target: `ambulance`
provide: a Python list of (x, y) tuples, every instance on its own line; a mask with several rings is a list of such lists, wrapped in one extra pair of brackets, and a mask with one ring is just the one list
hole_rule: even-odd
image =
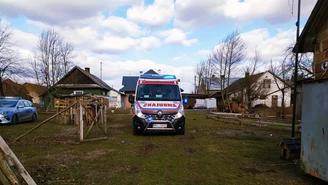
[(133, 106), (132, 114), (133, 130), (134, 135), (149, 133), (167, 132), (184, 135), (185, 131), (185, 123), (186, 119), (184, 114), (183, 101), (179, 85), (179, 81), (175, 75), (144, 74), (139, 77), (137, 82), (135, 95), (129, 95), (129, 101)]

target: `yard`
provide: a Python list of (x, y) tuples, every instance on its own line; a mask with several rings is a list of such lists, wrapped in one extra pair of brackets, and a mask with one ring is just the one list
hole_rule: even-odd
[[(298, 160), (288, 161), (279, 158), (279, 144), (282, 138), (290, 138), (291, 131), (274, 127), (266, 126), (260, 127), (248, 124), (225, 123), (206, 118), (206, 113), (201, 111), (187, 111), (186, 135), (156, 135), (136, 136), (132, 135), (131, 116), (128, 110), (117, 110), (113, 113), (108, 113), (108, 139), (78, 143), (77, 125), (65, 125), (56, 123), (56, 119), (43, 125), (33, 132), (14, 143), (10, 143), (16, 138), (35, 126), (43, 120), (51, 116), (53, 114), (40, 113), (39, 121), (35, 123), (29, 123), (0, 126), (0, 134), (8, 144), (37, 184), (79, 184), (87, 185), (94, 184), (98, 185), (117, 184), (267, 184), (309, 184), (324, 184), (326, 183), (300, 171)], [(92, 135), (97, 136), (101, 132), (95, 128)]]

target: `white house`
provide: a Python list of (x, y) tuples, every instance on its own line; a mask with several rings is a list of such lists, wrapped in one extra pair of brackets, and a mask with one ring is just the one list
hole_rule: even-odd
[(120, 92), (114, 89), (111, 89), (111, 90), (107, 92), (107, 96), (109, 97), (109, 107), (116, 108), (121, 108), (122, 106), (122, 101), (121, 103), (122, 95), (124, 95)]
[[(250, 104), (250, 106), (253, 107), (260, 104), (265, 105), (268, 107), (281, 107), (283, 99), (285, 107), (289, 107), (291, 102), (291, 87), (287, 84), (280, 78), (269, 71), (268, 71), (252, 75), (246, 74), (245, 78), (241, 78), (233, 83), (226, 89), (229, 95), (229, 100), (237, 102), (244, 102), (247, 109)], [(283, 97), (283, 91), (284, 93), (284, 98)]]

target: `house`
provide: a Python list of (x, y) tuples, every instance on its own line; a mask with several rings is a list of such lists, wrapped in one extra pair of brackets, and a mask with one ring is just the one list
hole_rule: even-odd
[(42, 102), (42, 98), (39, 96), (41, 95), (45, 92), (47, 88), (44, 86), (39, 85), (30, 83), (24, 83), (23, 85), (27, 91), (29, 96), (32, 98), (32, 102), (36, 104), (40, 104)]
[(259, 74), (250, 75), (246, 73), (245, 77), (237, 80), (230, 85), (224, 90), (227, 95), (228, 93), (229, 101), (237, 103), (244, 103), (246, 108), (254, 107), (257, 105), (264, 105), (268, 107), (282, 107), (282, 98), (283, 96), (282, 89), (284, 89), (284, 102), (285, 107), (290, 107), (291, 90), (290, 86), (278, 77), (269, 71), (258, 73)]
[(43, 96), (44, 103), (46, 108), (49, 104), (53, 106), (52, 99), (55, 97), (70, 96), (86, 94), (92, 94), (106, 96), (110, 99), (111, 98), (117, 102), (113, 102), (113, 106), (119, 106), (121, 97), (121, 93), (118, 91), (112, 88), (103, 81), (94, 75), (90, 73), (90, 68), (86, 67), (85, 69), (75, 66), (63, 77), (52, 87), (47, 90), (42, 96)]
[(118, 90), (112, 89), (107, 93), (107, 96), (109, 96), (109, 107), (117, 108), (121, 108), (122, 106), (122, 96), (124, 96), (123, 93), (119, 92)]
[[(127, 108), (131, 108), (131, 104), (128, 101), (128, 96), (130, 95), (134, 95), (135, 93), (137, 83), (139, 76), (123, 76), (122, 80), (122, 84), (123, 86), (119, 91), (125, 94), (122, 99), (122, 107)], [(158, 74), (158, 73), (151, 69), (144, 73), (145, 74)]]
[(4, 91), (4, 95), (7, 96), (19, 96), (23, 98), (24, 99), (31, 100), (33, 99), (32, 96), (29, 95), (29, 93), (26, 88), (22, 85), (12, 81), (11, 79), (6, 79), (2, 81), (2, 86)]

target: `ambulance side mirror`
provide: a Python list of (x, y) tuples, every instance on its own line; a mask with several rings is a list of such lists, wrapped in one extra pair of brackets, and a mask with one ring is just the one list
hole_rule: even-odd
[(129, 103), (134, 104), (134, 97), (131, 93), (128, 98)]

